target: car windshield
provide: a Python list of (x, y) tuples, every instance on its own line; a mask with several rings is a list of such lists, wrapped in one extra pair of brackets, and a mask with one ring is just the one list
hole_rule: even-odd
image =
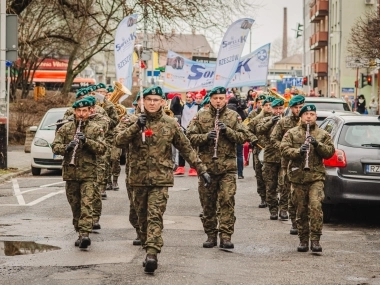
[(317, 110), (328, 110), (345, 111), (350, 111), (350, 109), (347, 103), (333, 102), (306, 102), (307, 104), (311, 104), (315, 105)]
[(40, 125), (40, 130), (55, 130), (56, 128), (56, 126), (47, 127), (49, 125), (57, 122), (58, 119), (62, 119), (64, 115), (64, 112), (48, 112), (44, 118)]
[(352, 147), (361, 148), (374, 148), (372, 147), (380, 148), (380, 124), (372, 123), (374, 124), (368, 124), (358, 123), (356, 124), (351, 124), (343, 126), (342, 132), (339, 138), (339, 144)]

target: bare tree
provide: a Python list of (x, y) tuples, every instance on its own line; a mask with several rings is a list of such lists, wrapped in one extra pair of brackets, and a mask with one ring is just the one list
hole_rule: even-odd
[[(273, 66), (276, 62), (281, 60), (282, 58), (282, 38), (280, 37), (274, 40), (271, 44), (270, 55), (270, 66)], [(296, 39), (292, 37), (288, 37), (288, 55), (293, 56), (291, 55), (303, 53), (302, 52), (303, 46), (302, 47), (303, 43), (302, 38)]]

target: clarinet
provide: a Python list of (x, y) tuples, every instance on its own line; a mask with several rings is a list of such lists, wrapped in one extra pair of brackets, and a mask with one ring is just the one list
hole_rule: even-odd
[(77, 149), (79, 144), (79, 140), (77, 136), (77, 135), (80, 131), (81, 125), (82, 124), (82, 120), (80, 118), (79, 122), (76, 132), (75, 136), (74, 137), (74, 141), (78, 142), (77, 143), (74, 148), (73, 151), (70, 163), (69, 162), (69, 166), (75, 166), (75, 157)]
[(308, 138), (310, 135), (310, 125), (311, 124), (307, 123), (306, 132), (306, 136), (305, 145), (306, 143), (309, 147), (309, 148), (306, 153), (305, 162), (304, 170), (306, 171), (310, 171), (309, 162), (310, 143), (308, 139)]
[(214, 129), (216, 131), (216, 135), (214, 149), (214, 154), (212, 158), (214, 160), (218, 159), (217, 152), (218, 147), (219, 133), (219, 125), (218, 127), (219, 119), (219, 109), (216, 109), (216, 115)]

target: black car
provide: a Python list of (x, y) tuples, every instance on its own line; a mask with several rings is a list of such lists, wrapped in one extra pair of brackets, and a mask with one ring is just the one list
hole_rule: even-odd
[(374, 116), (365, 116), (354, 114), (331, 115), (323, 121), (319, 128), (326, 130), (330, 134), (336, 150), (332, 158), (323, 161), (326, 167), (325, 198), (323, 202), (324, 219), (327, 223), (330, 219), (333, 205), (342, 203), (361, 204), (380, 204), (380, 117)]

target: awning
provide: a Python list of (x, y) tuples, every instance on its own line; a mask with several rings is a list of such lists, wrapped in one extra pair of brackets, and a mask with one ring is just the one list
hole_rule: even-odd
[[(66, 74), (67, 72), (63, 70), (36, 70), (34, 75), (33, 82), (37, 82), (52, 83), (52, 82), (57, 83), (64, 83), (65, 81)], [(74, 83), (85, 83), (94, 84), (96, 83), (94, 79), (92, 78), (86, 78), (76, 77), (73, 82)]]

